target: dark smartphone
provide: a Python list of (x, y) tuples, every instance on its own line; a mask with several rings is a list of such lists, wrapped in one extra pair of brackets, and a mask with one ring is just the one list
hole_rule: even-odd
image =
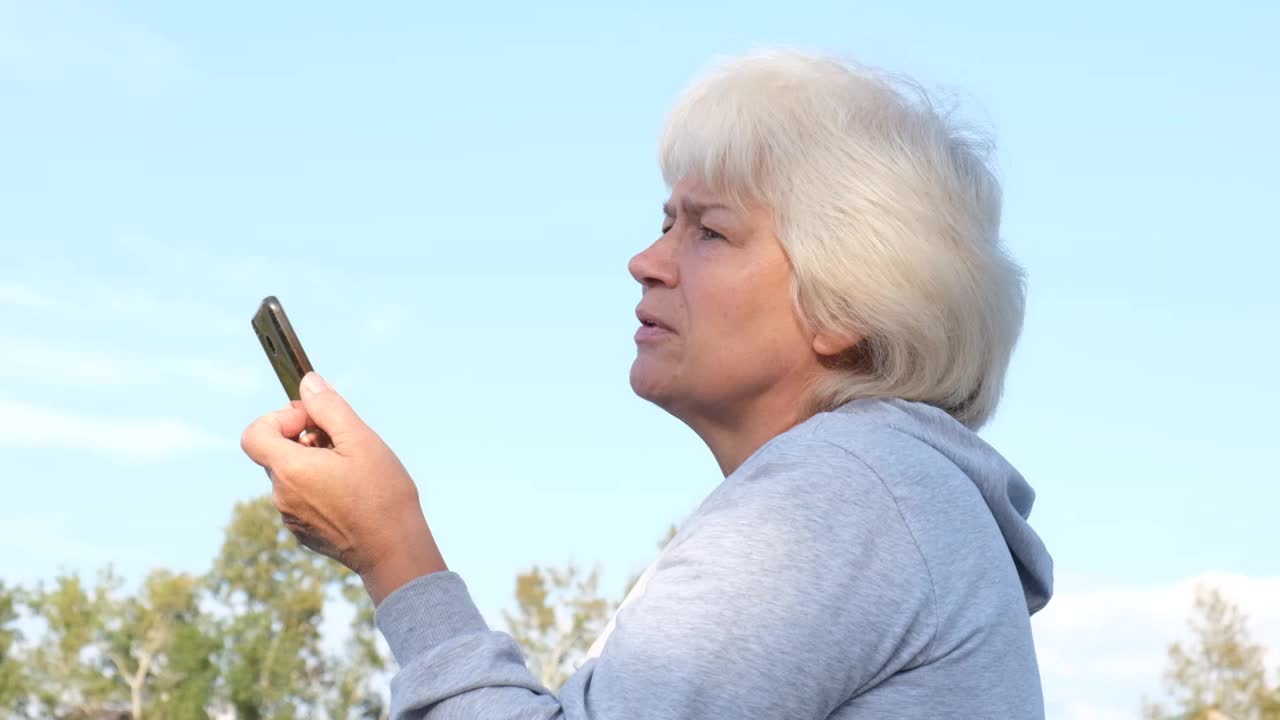
[[(280, 302), (275, 296), (267, 296), (262, 302), (251, 323), (268, 358), (288, 397), (292, 400), (300, 400), (300, 382), (305, 374), (313, 370), (312, 366), (296, 335)], [(309, 428), (305, 434), (311, 436), (305, 443), (311, 445), (332, 446), (327, 437), (319, 428)]]

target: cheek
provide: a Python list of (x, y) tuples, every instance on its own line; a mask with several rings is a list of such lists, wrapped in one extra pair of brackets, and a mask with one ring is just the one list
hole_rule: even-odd
[(730, 367), (747, 364), (776, 367), (778, 363), (789, 364), (790, 359), (805, 348), (805, 336), (792, 307), (789, 275), (781, 277), (771, 272), (754, 274), (690, 293), (689, 302), (696, 315), (690, 314), (696, 331), (693, 337), (699, 355)]
[(699, 263), (684, 275), (680, 294), (685, 304), (684, 310), (695, 328), (718, 334), (737, 329), (755, 313), (757, 287), (753, 283), (751, 274), (740, 270), (735, 272), (722, 261), (709, 261)]

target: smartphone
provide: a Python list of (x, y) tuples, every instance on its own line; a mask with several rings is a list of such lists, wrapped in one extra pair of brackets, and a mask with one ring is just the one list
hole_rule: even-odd
[[(300, 382), (307, 373), (314, 370), (279, 300), (273, 295), (263, 299), (251, 322), (253, 328), (274, 370), (290, 400), (300, 400)], [(312, 438), (305, 444), (331, 445), (326, 435), (317, 428), (309, 428), (304, 432)]]

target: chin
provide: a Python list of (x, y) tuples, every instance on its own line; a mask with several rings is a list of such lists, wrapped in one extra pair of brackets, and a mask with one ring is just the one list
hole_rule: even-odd
[(669, 389), (670, 373), (661, 371), (643, 357), (637, 357), (631, 366), (630, 377), (630, 384), (636, 395), (661, 407), (665, 407)]

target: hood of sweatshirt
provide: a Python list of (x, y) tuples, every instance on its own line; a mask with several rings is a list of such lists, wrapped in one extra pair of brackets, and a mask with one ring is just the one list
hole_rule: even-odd
[(1026, 480), (1004, 457), (977, 434), (940, 409), (925, 404), (893, 398), (852, 401), (835, 412), (871, 416), (933, 448), (967, 475), (981, 494), (1001, 532), (1016, 566), (1030, 613), (1044, 608), (1053, 593), (1053, 563), (1044, 543), (1028, 521), (1036, 495)]

